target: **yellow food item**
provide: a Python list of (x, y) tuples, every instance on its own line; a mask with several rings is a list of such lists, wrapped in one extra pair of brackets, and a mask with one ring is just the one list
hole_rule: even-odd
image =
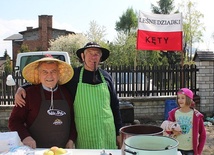
[(62, 155), (68, 152), (65, 150), (65, 149), (57, 147), (58, 146), (54, 146), (52, 147), (48, 150), (44, 151), (43, 155)]
[(60, 147), (54, 146), (53, 146), (49, 149), (54, 152)]
[(57, 148), (59, 149), (56, 149), (54, 153), (56, 153), (53, 155), (58, 155), (65, 154), (67, 151), (66, 150), (62, 148)]
[(54, 152), (50, 150), (46, 150), (43, 154), (44, 155), (54, 155)]

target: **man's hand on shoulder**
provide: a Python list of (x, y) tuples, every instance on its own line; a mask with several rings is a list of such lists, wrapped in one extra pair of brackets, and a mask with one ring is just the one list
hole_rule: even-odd
[(20, 86), (17, 90), (17, 92), (15, 94), (15, 101), (14, 99), (15, 106), (20, 106), (21, 107), (25, 106), (26, 103), (25, 102), (24, 98), (26, 97), (26, 93), (24, 89), (21, 87)]

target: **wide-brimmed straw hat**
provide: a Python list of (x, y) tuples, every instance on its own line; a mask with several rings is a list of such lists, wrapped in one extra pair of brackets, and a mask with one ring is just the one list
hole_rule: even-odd
[(79, 59), (82, 61), (81, 54), (82, 53), (83, 53), (85, 49), (92, 48), (97, 48), (101, 50), (102, 54), (102, 56), (100, 62), (102, 62), (106, 60), (109, 56), (110, 51), (108, 49), (101, 47), (98, 43), (94, 42), (90, 42), (88, 43), (84, 46), (84, 47), (77, 50), (76, 53)]
[(59, 77), (59, 79), (58, 84), (61, 85), (66, 83), (73, 77), (74, 73), (73, 69), (70, 64), (67, 63), (58, 59), (51, 57), (46, 57), (35, 61), (27, 65), (23, 68), (22, 74), (25, 79), (29, 82), (33, 84), (38, 84), (40, 83), (39, 76), (38, 65), (39, 67), (40, 62), (48, 62), (53, 61), (58, 63)]

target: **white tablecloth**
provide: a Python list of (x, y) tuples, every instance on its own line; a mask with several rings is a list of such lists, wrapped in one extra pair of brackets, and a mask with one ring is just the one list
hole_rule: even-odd
[[(67, 149), (69, 155), (100, 155), (100, 154), (103, 150), (95, 149)], [(117, 149), (119, 150), (104, 150), (108, 155), (110, 153), (113, 155), (121, 155), (121, 150)], [(36, 149), (35, 154), (36, 155), (43, 155), (44, 150), (48, 150), (46, 149)], [(179, 151), (177, 155), (181, 155), (181, 154)]]

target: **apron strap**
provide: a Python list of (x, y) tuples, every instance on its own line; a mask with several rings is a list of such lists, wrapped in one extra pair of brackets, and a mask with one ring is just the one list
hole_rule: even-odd
[[(40, 87), (42, 100), (46, 100), (45, 97), (44, 92), (44, 88), (43, 90), (42, 84)], [(66, 100), (66, 99), (63, 93), (62, 92), (61, 88), (59, 86), (58, 88), (60, 91), (60, 95), (62, 96), (62, 100)], [(56, 91), (57, 91), (57, 90), (56, 89)]]
[[(80, 72), (79, 83), (82, 83), (83, 77), (83, 75), (84, 67), (82, 67)], [(98, 68), (98, 71), (101, 77), (102, 83), (106, 83), (106, 81), (104, 77)]]

